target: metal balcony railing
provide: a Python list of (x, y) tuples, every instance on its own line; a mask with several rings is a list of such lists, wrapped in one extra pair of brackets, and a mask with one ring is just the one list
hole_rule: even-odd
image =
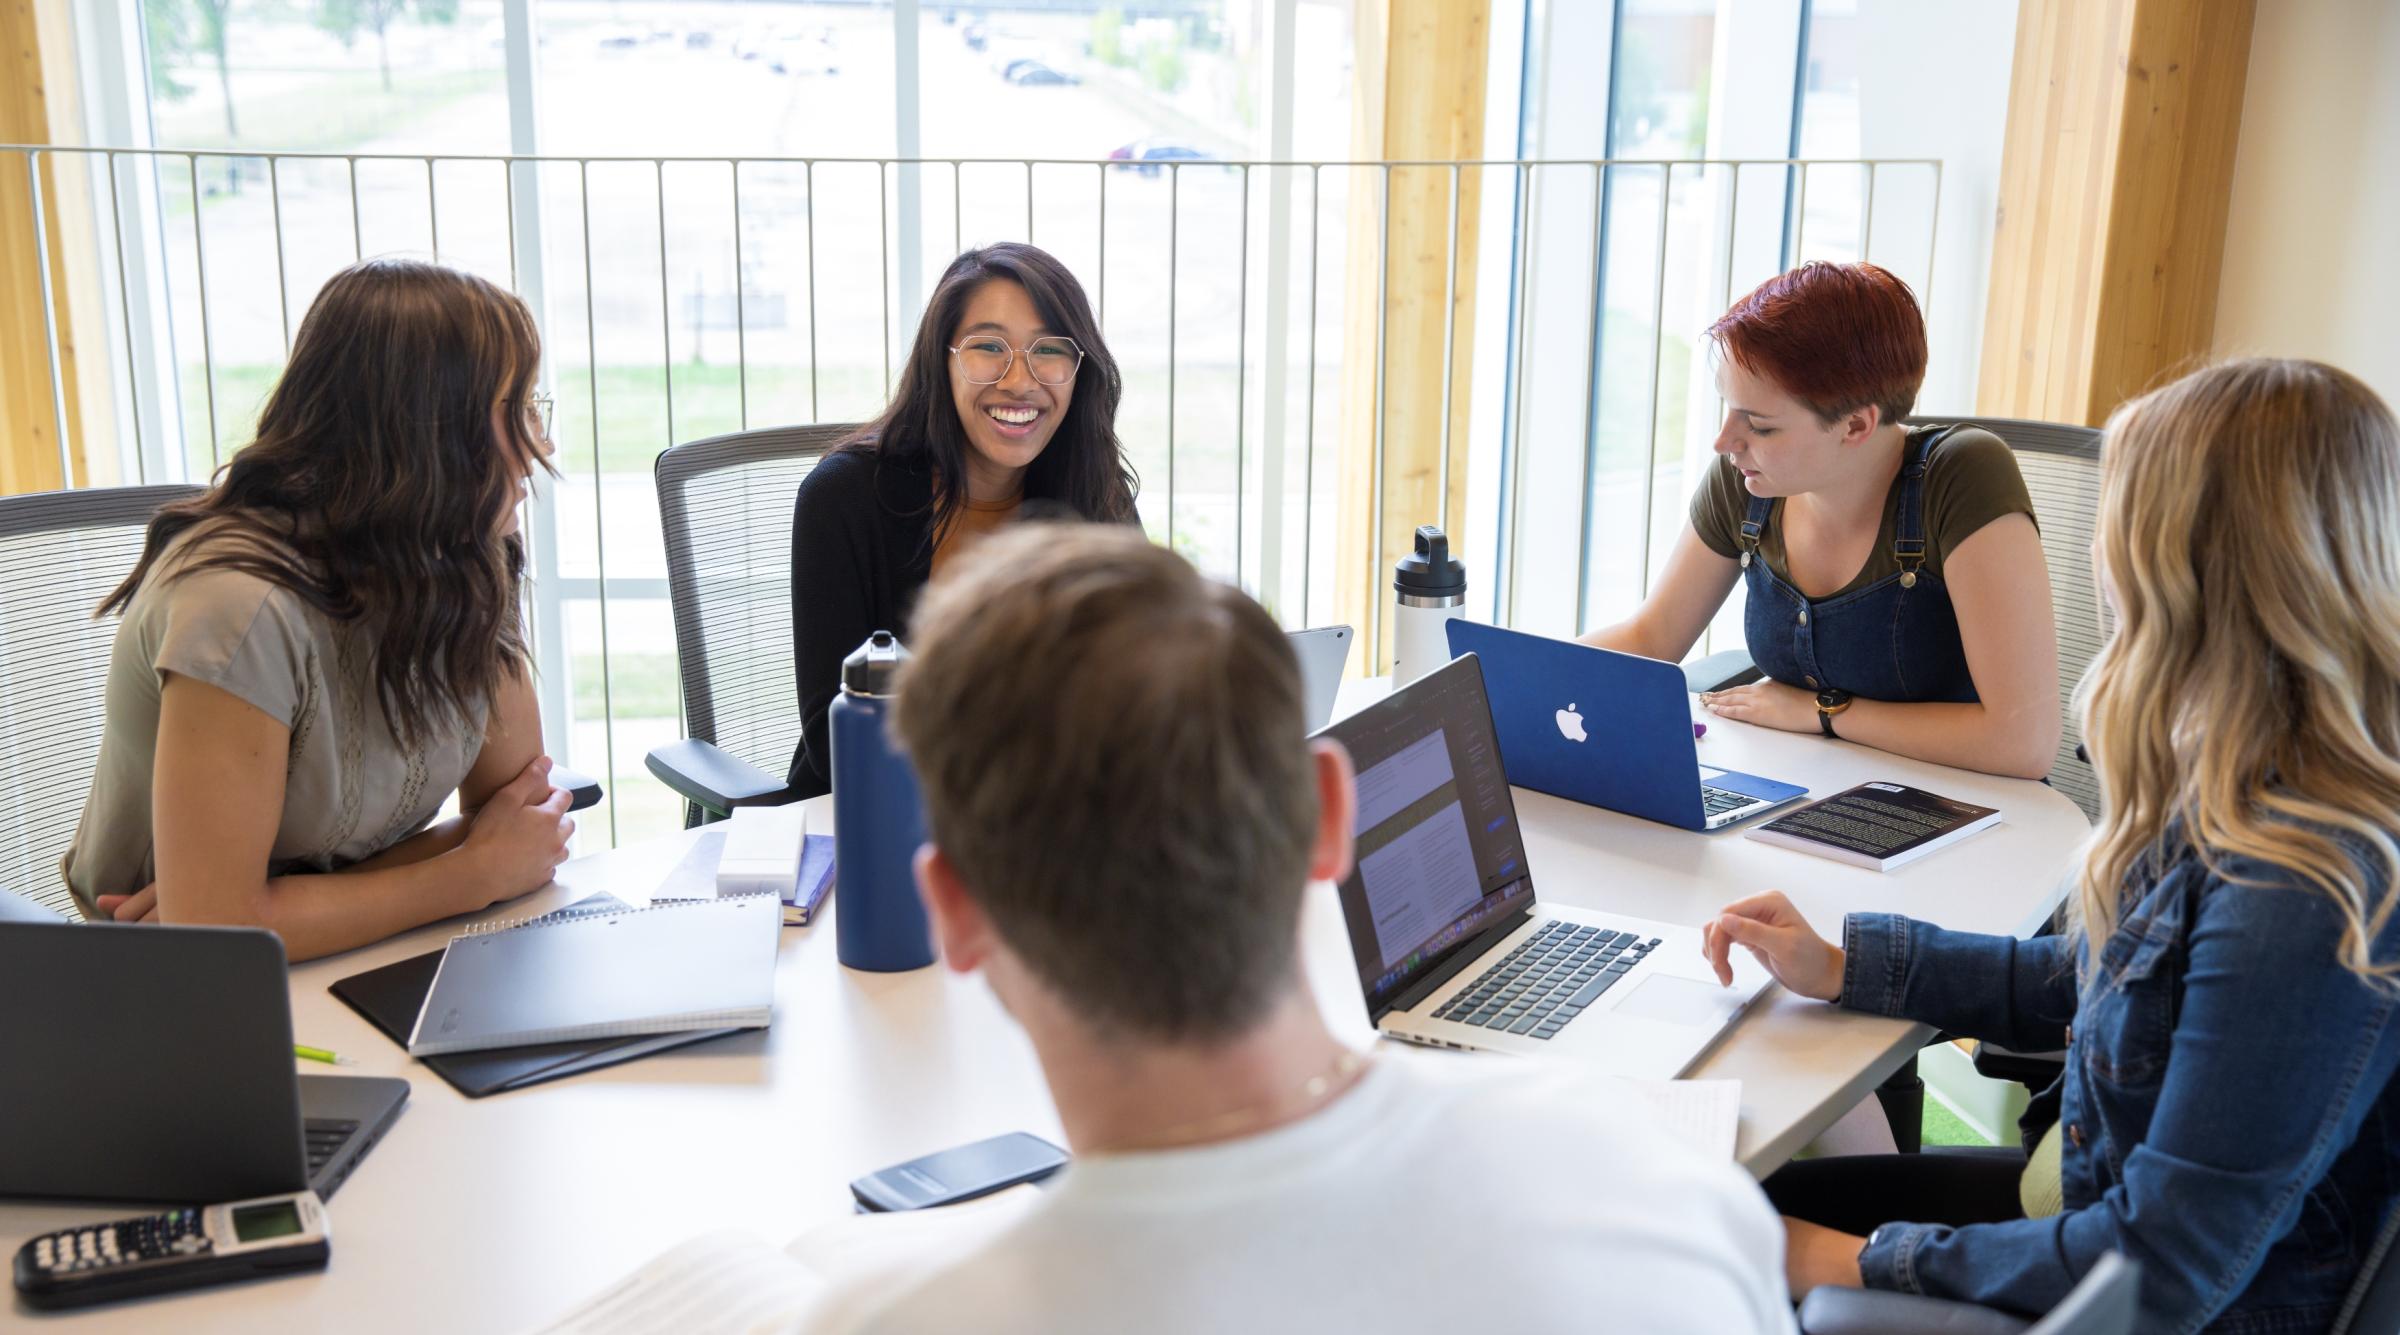
[[(409, 155), (0, 146), (0, 180), (22, 181), (32, 206), (62, 476), (85, 481), (203, 480), (241, 442), (318, 284), (362, 255), (414, 252), (480, 272), (525, 296), (542, 327), (566, 481), (539, 489), (529, 517), (536, 652), (543, 656), (544, 722), (572, 764), (613, 776), (612, 797), (631, 798), (648, 780), (619, 729), (664, 741), (680, 724), (652, 715), (670, 682), (628, 706), (610, 620), (640, 613), (639, 652), (652, 650), (666, 592), (647, 463), (669, 443), (767, 423), (863, 419), (880, 406), (932, 279), (959, 248), (1024, 239), (1057, 253), (1084, 278), (1127, 380), (1118, 424), (1145, 482), (1141, 508), (1154, 533), (1258, 592), (1297, 626), (1333, 614), (1338, 498), (1367, 487), (1373, 515), (1356, 538), (1370, 554), (1387, 523), (1452, 522), (1451, 465), (1457, 448), (1490, 462), (1466, 522), (1489, 535), (1494, 616), (1512, 618), (1527, 575), (1572, 560), (1577, 615), (1628, 577), (1646, 588), (1661, 504), (1681, 504), (1684, 456), (1707, 439), (1683, 404), (1706, 394), (1687, 369), (1669, 384), (1670, 356), (1747, 283), (1811, 254), (1898, 251), (1921, 293), (1931, 272), (1942, 166), (1935, 160), (1234, 161)], [(1418, 172), (1446, 186), (1439, 513), (1386, 517), (1386, 414), (1391, 378), (1435, 369), (1391, 364), (1384, 273), (1353, 271), (1391, 249), (1393, 182)], [(1528, 512), (1529, 463), (1581, 478), (1571, 526)], [(1466, 439), (1452, 438), (1454, 368), (1472, 354), (1475, 391)], [(601, 718), (574, 701), (573, 659), (596, 647)], [(1344, 431), (1373, 438), (1347, 477), (1328, 444)], [(1638, 514), (1623, 544), (1600, 544), (1622, 510)], [(1535, 355), (1564, 328), (1580, 341), (1557, 358)], [(1631, 338), (1647, 375), (1615, 374)], [(1542, 414), (1582, 424), (1580, 433), (1539, 426)]]

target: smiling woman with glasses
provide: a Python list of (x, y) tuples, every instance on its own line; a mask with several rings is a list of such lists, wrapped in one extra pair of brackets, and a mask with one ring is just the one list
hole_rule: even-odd
[(1056, 258), (1030, 245), (1004, 243), (966, 252), (953, 261), (932, 294), (893, 400), (882, 414), (812, 469), (796, 500), (792, 562), (795, 670), (804, 729), (787, 781), (805, 796), (830, 790), (826, 720), (843, 659), (878, 628), (904, 634), (918, 594), (936, 573), (971, 552), (976, 539), (1026, 513), (1135, 524), (1135, 477), (1114, 429), (1122, 379), (1079, 282)]

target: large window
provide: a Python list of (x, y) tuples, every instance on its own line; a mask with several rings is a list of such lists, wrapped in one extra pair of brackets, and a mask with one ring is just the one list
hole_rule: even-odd
[[(1590, 5), (1529, 0), (1521, 152), (1554, 163), (1606, 158), (1605, 170), (1549, 165), (1536, 170), (1515, 241), (1525, 284), (1505, 316), (1519, 328), (1509, 420), (1476, 444), (1505, 454), (1504, 483), (1489, 495), (1501, 528), (1497, 616), (1538, 631), (1567, 634), (1618, 620), (1638, 605), (1686, 527), (1687, 500), (1708, 466), (1722, 412), (1704, 330), (1727, 306), (1766, 278), (1803, 259), (1875, 259), (1913, 285), (1930, 314), (1979, 298), (1981, 268), (1957, 260), (1936, 284), (1934, 227), (1971, 214), (1974, 192), (1992, 190), (1997, 157), (1984, 157), (1983, 136), (1996, 139), (2005, 103), (1942, 94), (1918, 73), (1925, 50), (1944, 50), (1947, 74), (1964, 89), (2004, 78), (2008, 53), (1990, 37), (2010, 16), (1847, 0), (1616, 0)], [(1972, 382), (1973, 343), (1938, 331), (1929, 391)], [(1739, 638), (1740, 597), (1718, 617), (1711, 639)], [(1963, 187), (1943, 171), (1955, 155), (1981, 176)], [(1968, 198), (1967, 212), (1943, 215), (1944, 196)]]
[[(681, 810), (642, 768), (643, 751), (680, 734), (680, 704), (651, 461), (666, 445), (762, 424), (864, 421), (881, 407), (926, 294), (959, 248), (1027, 238), (1059, 254), (1094, 293), (1127, 383), (1118, 426), (1144, 479), (1145, 522), (1214, 569), (1259, 583), (1270, 513), (1300, 546), (1315, 517), (1317, 553), (1278, 581), (1300, 603), (1332, 564), (1309, 499), (1330, 485), (1342, 313), (1337, 297), (1352, 173), (1257, 170), (1218, 165), (1269, 156), (1348, 156), (1351, 0), (1166, 0), (1130, 5), (920, 6), (916, 32), (900, 33), (893, 4), (596, 0), (142, 0), (148, 80), (129, 89), (154, 143), (204, 156), (124, 157), (115, 172), (134, 232), (128, 288), (155, 262), (156, 343), (173, 375), (142, 402), (149, 437), (179, 454), (148, 472), (199, 478), (247, 439), (301, 314), (326, 276), (362, 255), (432, 255), (511, 285), (537, 304), (563, 477), (544, 486), (531, 522), (545, 725), (555, 752), (608, 783), (610, 803), (582, 819), (585, 840), (630, 839), (680, 823)], [(1268, 53), (1278, 17), (1298, 38), (1288, 99), (1277, 112)], [(1270, 505), (1258, 467), (1269, 422), (1293, 442), (1281, 492)], [(1280, 398), (1263, 401), (1270, 317), (1282, 323)], [(1280, 296), (1265, 291), (1271, 238), (1282, 248)], [(494, 159), (515, 151), (550, 159), (514, 168)], [(1304, 452), (1311, 418), (1329, 448)], [(1309, 336), (1310, 283), (1324, 287)]]
[[(599, 843), (673, 826), (681, 813), (643, 771), (641, 753), (681, 730), (652, 461), (668, 445), (756, 425), (859, 422), (880, 408), (938, 274), (963, 246), (1027, 239), (1061, 255), (1093, 295), (1125, 382), (1119, 417), (1151, 534), (1256, 590), (1290, 623), (1328, 621), (1368, 477), (1350, 476), (1376, 389), (1437, 373), (1384, 333), (1389, 314), (1426, 293), (1386, 293), (1373, 264), (1382, 170), (1340, 165), (1352, 155), (1354, 0), (1031, 0), (982, 6), (922, 0), (907, 31), (892, 0), (141, 0), (139, 35), (103, 0), (78, 0), (80, 29), (113, 29), (146, 60), (98, 61), (86, 107), (122, 109), (107, 140), (187, 152), (121, 153), (89, 186), (107, 278), (108, 337), (141, 477), (199, 477), (245, 440), (307, 303), (328, 275), (362, 254), (430, 254), (512, 285), (537, 306), (564, 473), (531, 514), (545, 727), (566, 760), (609, 781), (612, 802), (581, 825)], [(1932, 7), (1873, 0), (1494, 0), (1485, 167), (1459, 169), (1479, 190), (1455, 313), (1459, 354), (1471, 356), (1464, 533), (1478, 612), (1554, 634), (1614, 620), (1637, 604), (1677, 538), (1720, 414), (1702, 331), (1732, 300), (1797, 259), (1872, 257), (1917, 286), (1935, 328), (1928, 406), (1955, 410), (1969, 394), (2009, 51), (2007, 6)]]

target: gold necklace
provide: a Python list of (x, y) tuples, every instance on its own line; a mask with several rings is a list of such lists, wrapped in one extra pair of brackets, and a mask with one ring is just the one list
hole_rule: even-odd
[(1230, 1139), (1272, 1121), (1285, 1122), (1296, 1120), (1329, 1098), (1349, 1088), (1370, 1059), (1366, 1054), (1345, 1048), (1329, 1067), (1309, 1077), (1299, 1085), (1297, 1103), (1283, 1116), (1273, 1104), (1250, 1104), (1190, 1122), (1169, 1126), (1138, 1145), (1119, 1147), (1120, 1153), (1168, 1149)]

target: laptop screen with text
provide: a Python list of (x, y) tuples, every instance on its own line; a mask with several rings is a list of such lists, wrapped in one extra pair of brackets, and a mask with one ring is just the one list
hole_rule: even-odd
[(1347, 928), (1370, 1013), (1379, 1015), (1394, 997), (1486, 930), (1532, 907), (1533, 893), (1511, 796), (1499, 754), (1479, 664), (1470, 654), (1323, 731), (1347, 749), (1358, 772), (1355, 865), (1339, 888)]

